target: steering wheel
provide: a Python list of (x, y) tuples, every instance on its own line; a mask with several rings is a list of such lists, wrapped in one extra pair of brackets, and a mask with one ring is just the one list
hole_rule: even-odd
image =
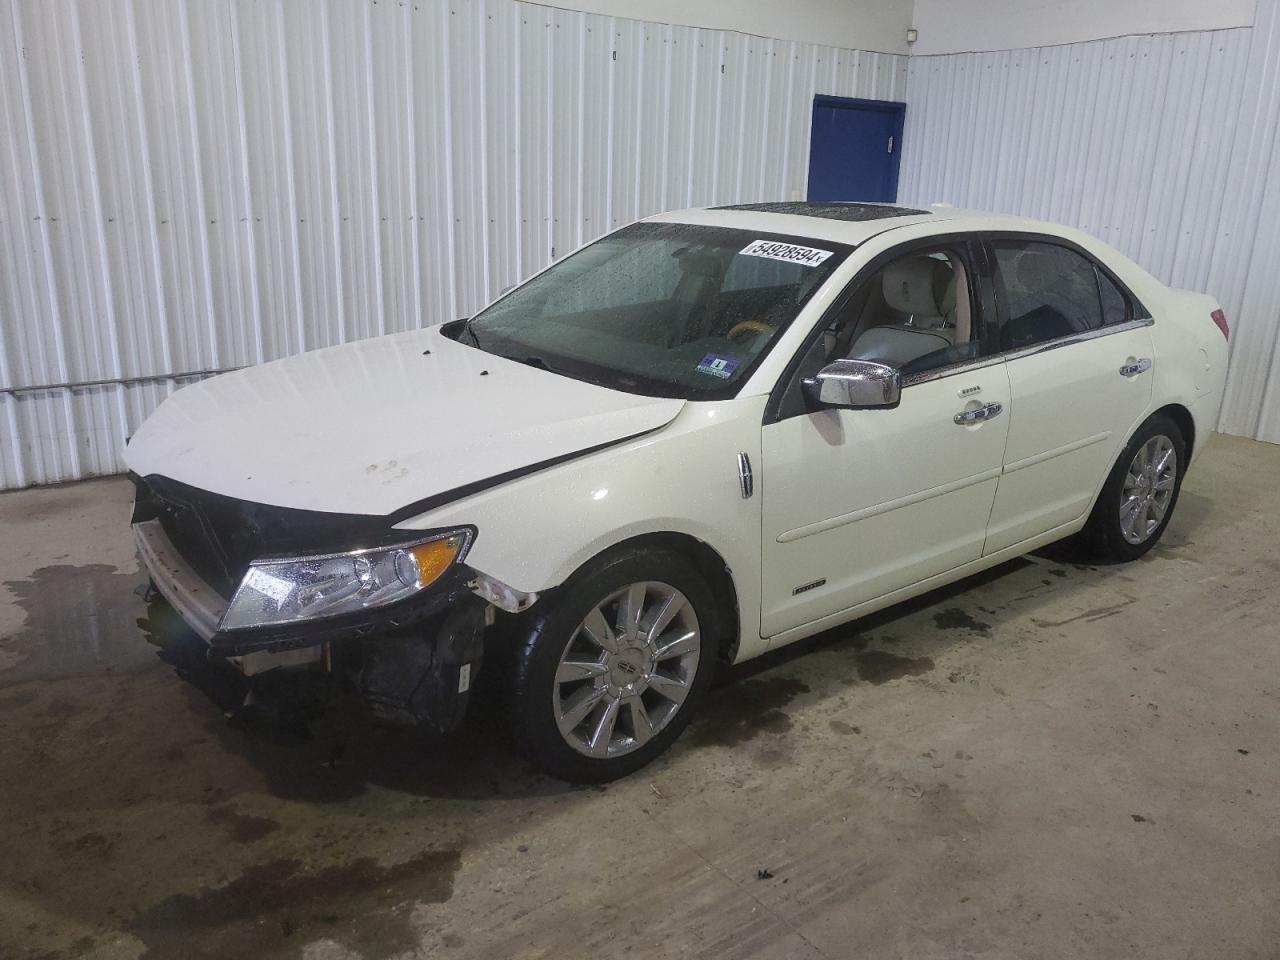
[(745, 333), (759, 333), (772, 334), (777, 330), (776, 326), (760, 319), (742, 321), (736, 324), (728, 331), (727, 338), (732, 340)]

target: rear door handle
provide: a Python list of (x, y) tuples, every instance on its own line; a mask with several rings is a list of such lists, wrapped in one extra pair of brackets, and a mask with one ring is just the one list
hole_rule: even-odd
[(1128, 362), (1121, 367), (1119, 371), (1122, 376), (1131, 378), (1139, 375), (1150, 369), (1152, 365), (1152, 361), (1146, 357)]
[(1004, 408), (1000, 402), (992, 402), (972, 410), (962, 411), (954, 416), (954, 422), (959, 425), (966, 425), (989, 420), (999, 415)]

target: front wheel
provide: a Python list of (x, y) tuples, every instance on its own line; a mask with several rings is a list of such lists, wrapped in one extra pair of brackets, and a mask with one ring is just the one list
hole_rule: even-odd
[(1157, 543), (1171, 519), (1179, 494), (1186, 463), (1186, 446), (1182, 432), (1172, 419), (1159, 415), (1148, 420), (1135, 432), (1109, 476), (1082, 533), (1082, 540), (1091, 558), (1104, 562), (1122, 562), (1138, 559)]
[(667, 749), (687, 723), (715, 671), (717, 618), (712, 592), (697, 569), (677, 552), (631, 548), (605, 558), (567, 584), (532, 623), (516, 653), (511, 698), (512, 733), (521, 752), (549, 773), (572, 782), (603, 782), (631, 773)]

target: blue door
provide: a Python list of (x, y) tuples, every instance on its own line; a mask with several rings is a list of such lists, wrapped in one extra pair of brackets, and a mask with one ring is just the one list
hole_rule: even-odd
[(824, 96), (815, 96), (813, 108), (808, 190), (808, 201), (868, 201), (891, 202), (896, 201), (900, 150), (905, 108), (903, 103)]

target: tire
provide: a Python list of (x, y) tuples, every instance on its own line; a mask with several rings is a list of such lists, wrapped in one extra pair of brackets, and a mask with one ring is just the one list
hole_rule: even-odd
[[(642, 767), (664, 752), (684, 729), (706, 691), (716, 667), (721, 616), (708, 583), (689, 560), (673, 550), (631, 547), (600, 557), (558, 590), (528, 623), (516, 642), (510, 669), (508, 723), (518, 752), (554, 777), (577, 783), (599, 783), (622, 777)], [(628, 614), (640, 599), (639, 629), (627, 627)], [(604, 644), (592, 638), (603, 633)]]
[[(1179, 426), (1168, 416), (1155, 415), (1140, 426), (1122, 452), (1105, 483), (1079, 541), (1089, 559), (1104, 563), (1128, 562), (1143, 556), (1159, 541), (1175, 510), (1187, 461), (1185, 440)], [(1141, 457), (1154, 453), (1157, 461), (1162, 459), (1161, 454), (1171, 451), (1172, 477), (1167, 471), (1148, 472)], [(1157, 480), (1154, 488), (1150, 482), (1153, 477)]]

